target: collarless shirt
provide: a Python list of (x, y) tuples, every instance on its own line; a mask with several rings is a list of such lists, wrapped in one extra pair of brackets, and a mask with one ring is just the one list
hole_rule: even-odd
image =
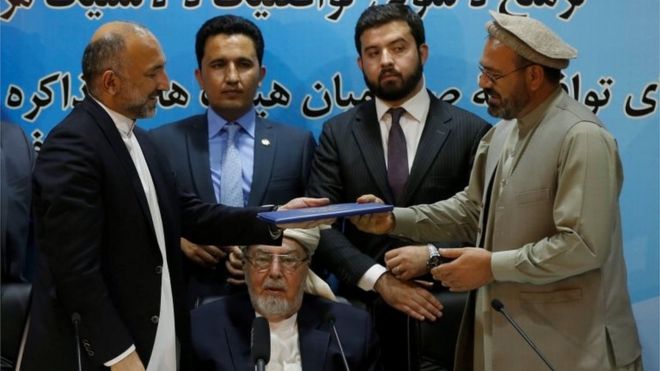
[(266, 371), (302, 371), (302, 364), (301, 359), (297, 321), (297, 313), (288, 318), (279, 322), (269, 322), (271, 346), (271, 357), (269, 362), (266, 367)]
[[(111, 118), (117, 128), (138, 173), (148, 204), (159, 250), (161, 251), (162, 263), (160, 309), (155, 339), (152, 350), (151, 356), (148, 362), (147, 371), (175, 371), (177, 367), (176, 350), (175, 317), (174, 318), (173, 299), (164, 236), (164, 230), (155, 187), (145, 158), (138, 141), (133, 132), (136, 122), (110, 109), (95, 99)], [(108, 368), (120, 361), (136, 349), (132, 344), (126, 351), (104, 364)]]
[(220, 182), (222, 174), (221, 170), (221, 166), (227, 143), (228, 135), (225, 125), (235, 123), (242, 128), (236, 132), (235, 142), (241, 159), (242, 175), (241, 181), (243, 193), (243, 205), (247, 205), (253, 176), (254, 158), (254, 149), (256, 118), (256, 112), (253, 107), (248, 112), (235, 121), (229, 121), (217, 114), (213, 109), (209, 108), (207, 112), (209, 151), (209, 156), (211, 175), (211, 179), (216, 199), (216, 202), (220, 202)]

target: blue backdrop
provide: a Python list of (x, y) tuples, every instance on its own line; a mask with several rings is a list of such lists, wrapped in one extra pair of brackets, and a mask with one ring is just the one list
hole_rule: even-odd
[[(356, 65), (357, 54), (353, 42), (353, 29), (358, 16), (367, 5), (387, 1), (345, 0), (4, 0), (0, 8), (1, 54), (0, 92), (2, 101), (2, 120), (19, 123), (32, 138), (37, 149), (51, 128), (64, 117), (75, 101), (81, 99), (80, 59), (84, 48), (94, 30), (102, 23), (113, 20), (131, 20), (146, 25), (160, 40), (168, 59), (167, 68), (171, 81), (171, 89), (160, 101), (160, 108), (155, 118), (141, 121), (139, 125), (148, 128), (204, 111), (204, 103), (195, 79), (194, 34), (205, 20), (218, 14), (233, 13), (252, 19), (263, 31), (266, 43), (265, 63), (267, 75), (256, 98), (258, 112), (275, 120), (308, 128), (318, 135), (325, 120), (368, 97), (361, 74)], [(621, 197), (625, 246), (630, 288), (643, 343), (646, 370), (658, 370), (660, 293), (659, 256), (659, 150), (658, 113), (660, 73), (659, 0), (415, 0), (408, 2), (424, 19), (431, 54), (425, 69), (427, 87), (444, 99), (476, 113), (491, 122), (496, 121), (488, 116), (477, 83), (478, 62), (485, 36), (484, 24), (489, 19), (488, 10), (520, 14), (529, 14), (543, 21), (579, 50), (579, 56), (565, 72), (564, 85), (570, 94), (598, 114), (618, 140), (625, 171), (625, 184)]]

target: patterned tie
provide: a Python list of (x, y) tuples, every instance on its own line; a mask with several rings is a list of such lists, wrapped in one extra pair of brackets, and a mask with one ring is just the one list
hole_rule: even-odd
[(392, 124), (389, 132), (388, 145), (388, 179), (390, 187), (396, 200), (400, 198), (402, 192), (407, 181), (409, 173), (406, 142), (404, 134), (400, 125), (400, 118), (406, 110), (402, 108), (393, 108), (388, 111), (392, 117)]
[(220, 198), (220, 203), (229, 206), (235, 206), (240, 207), (244, 206), (242, 186), (242, 170), (239, 152), (235, 141), (237, 132), (241, 127), (235, 123), (228, 123), (225, 127), (227, 131), (227, 143), (221, 165)]

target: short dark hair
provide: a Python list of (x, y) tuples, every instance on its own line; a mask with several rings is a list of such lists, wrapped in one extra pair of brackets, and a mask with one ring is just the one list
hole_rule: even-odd
[(265, 43), (261, 32), (257, 26), (252, 22), (239, 16), (229, 15), (217, 16), (208, 20), (201, 26), (196, 35), (196, 40), (195, 47), (198, 66), (201, 69), (201, 63), (204, 55), (205, 45), (208, 38), (220, 34), (232, 35), (237, 34), (241, 34), (250, 38), (253, 42), (257, 54), (259, 65), (262, 64)]
[(83, 78), (89, 92), (94, 94), (94, 88), (92, 83), (95, 78), (106, 70), (111, 69), (118, 73), (119, 65), (119, 60), (121, 53), (125, 50), (126, 44), (123, 36), (118, 33), (112, 33), (107, 36), (89, 43), (84, 50), (82, 60), (82, 68)]
[[(560, 69), (555, 68), (539, 64), (542, 68), (546, 79), (550, 82), (554, 84), (558, 84), (560, 82), (562, 73)], [(517, 53), (518, 59), (517, 68), (521, 68), (528, 65), (538, 64), (538, 63), (533, 62), (526, 58), (518, 54)]]
[(418, 47), (425, 43), (425, 33), (422, 18), (408, 6), (404, 4), (396, 3), (387, 4), (370, 6), (360, 15), (355, 28), (355, 44), (358, 54), (361, 55), (361, 43), (360, 38), (363, 33), (368, 29), (380, 26), (395, 21), (405, 21), (409, 27)]
[(560, 69), (553, 68), (548, 66), (542, 66), (544, 71), (544, 74), (549, 81), (553, 83), (557, 84), (561, 81), (562, 73)]

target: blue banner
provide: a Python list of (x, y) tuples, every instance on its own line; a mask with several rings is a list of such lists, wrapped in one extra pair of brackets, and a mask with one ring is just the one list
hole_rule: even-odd
[[(1, 54), (0, 95), (2, 99), (2, 120), (20, 124), (39, 148), (48, 133), (83, 96), (80, 61), (84, 48), (95, 29), (106, 21), (129, 20), (145, 25), (159, 38), (166, 55), (171, 88), (160, 100), (156, 117), (138, 123), (149, 129), (205, 110), (205, 101), (194, 77), (196, 62), (194, 51), (195, 33), (204, 21), (215, 15), (230, 13), (250, 18), (262, 29), (266, 43), (264, 62), (267, 73), (255, 99), (258, 114), (275, 120), (307, 128), (318, 135), (325, 120), (370, 97), (356, 63), (357, 54), (353, 40), (355, 21), (366, 6), (387, 1), (314, 0), (4, 0), (0, 8)], [(621, 199), (625, 248), (631, 294), (644, 348), (644, 361), (647, 370), (659, 370), (660, 257), (659, 252), (660, 200), (660, 141), (658, 112), (660, 75), (659, 1), (655, 0), (622, 1), (601, 0), (414, 0), (406, 2), (424, 18), (430, 57), (425, 67), (426, 84), (438, 97), (474, 112), (489, 121), (496, 122), (486, 112), (484, 98), (477, 85), (478, 63), (486, 34), (484, 26), (491, 10), (516, 14), (528, 14), (544, 22), (579, 51), (579, 56), (564, 72), (563, 85), (569, 94), (598, 114), (617, 139), (624, 165), (625, 181)]]

